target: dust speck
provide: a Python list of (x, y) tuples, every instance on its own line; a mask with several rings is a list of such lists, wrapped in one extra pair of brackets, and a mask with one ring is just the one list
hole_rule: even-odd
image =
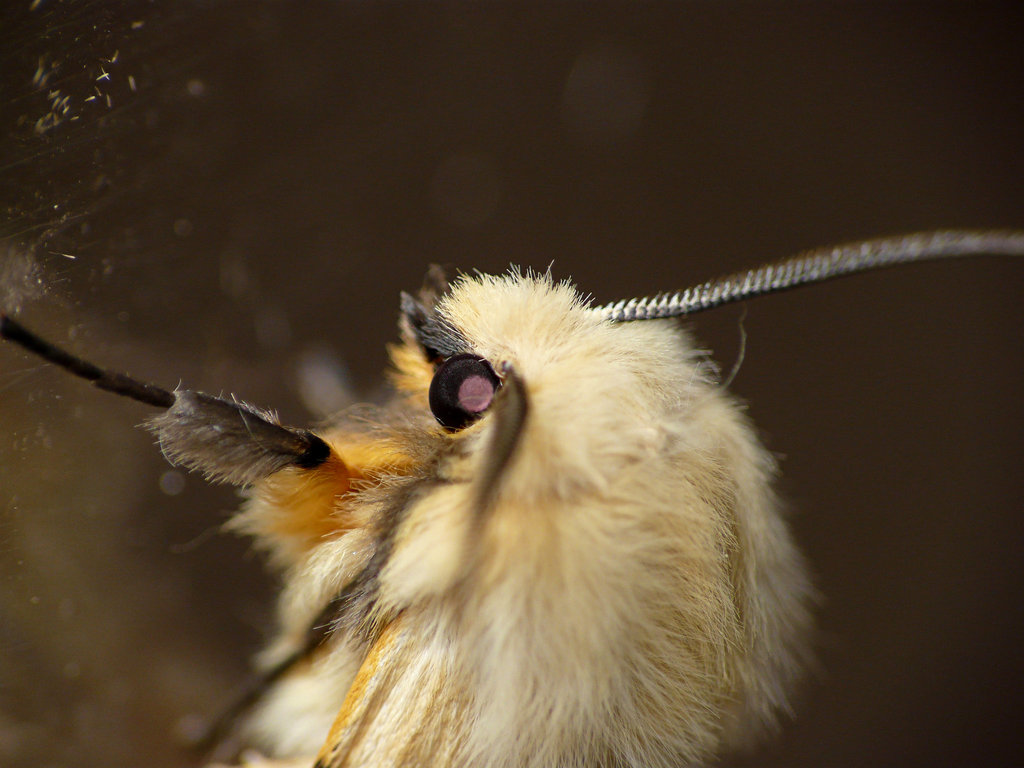
[(175, 496), (179, 495), (184, 491), (185, 485), (185, 479), (181, 472), (174, 470), (168, 470), (161, 475), (159, 481), (159, 487), (162, 492), (169, 496)]

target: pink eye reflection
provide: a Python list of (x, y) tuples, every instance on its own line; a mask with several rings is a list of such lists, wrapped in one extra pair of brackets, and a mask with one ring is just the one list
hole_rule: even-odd
[(468, 413), (479, 413), (487, 409), (494, 398), (495, 390), (492, 382), (482, 375), (470, 375), (459, 385), (458, 394), (458, 402), (460, 407)]

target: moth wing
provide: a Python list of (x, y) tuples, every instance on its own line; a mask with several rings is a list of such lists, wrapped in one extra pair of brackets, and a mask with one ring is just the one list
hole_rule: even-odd
[(413, 644), (410, 616), (399, 616), (382, 632), (365, 657), (314, 765), (318, 768), (446, 767), (465, 764), (464, 743), (465, 696), (454, 671), (446, 644), (440, 635), (432, 642), (423, 643), (422, 626), (416, 628), (417, 636)]

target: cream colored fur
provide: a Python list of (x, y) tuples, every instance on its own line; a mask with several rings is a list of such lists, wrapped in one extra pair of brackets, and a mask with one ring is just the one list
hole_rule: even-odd
[[(611, 324), (590, 313), (572, 286), (516, 274), (461, 278), (437, 309), (497, 371), (508, 362), (524, 381), (530, 407), (524, 434), (485, 513), (473, 508), (492, 418), (450, 435), (431, 423), (425, 390), (410, 393), (422, 412), (418, 422), (438, 445), (456, 440), (465, 450), (448, 453), (433, 470), (442, 482), (412, 502), (397, 530), (392, 554), (380, 576), (378, 615), (387, 629), (370, 649), (337, 637), (314, 661), (278, 685), (248, 724), (255, 746), (282, 757), (319, 754), (323, 765), (363, 768), (397, 766), (477, 766), (481, 768), (662, 767), (696, 764), (758, 734), (784, 709), (802, 658), (810, 587), (770, 486), (775, 466), (754, 435), (737, 402), (713, 382), (687, 335), (672, 320)], [(319, 609), (366, 563), (378, 497), (364, 505), (358, 489), (336, 501), (346, 531), (304, 551), (293, 547), (276, 553), (287, 578), (281, 606), (282, 638), (269, 656), (286, 653)], [(288, 510), (272, 509), (257, 487), (240, 526), (261, 536), (261, 522)], [(427, 371), (405, 371), (406, 380), (430, 380)], [(325, 435), (344, 461), (345, 444)]]

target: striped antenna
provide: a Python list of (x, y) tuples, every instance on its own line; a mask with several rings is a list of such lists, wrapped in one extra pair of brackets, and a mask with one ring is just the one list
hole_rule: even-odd
[(125, 374), (105, 369), (72, 354), (46, 340), (0, 311), (0, 338), (10, 341), (49, 362), (60, 367), (77, 376), (92, 382), (94, 386), (158, 408), (171, 408), (175, 402), (175, 394), (163, 388), (131, 377)]
[(726, 304), (860, 272), (898, 264), (944, 258), (980, 255), (1024, 255), (1024, 231), (997, 231), (945, 230), (864, 241), (812, 250), (753, 269), (734, 273), (681, 291), (619, 301), (591, 309), (609, 322), (624, 322), (684, 316)]

